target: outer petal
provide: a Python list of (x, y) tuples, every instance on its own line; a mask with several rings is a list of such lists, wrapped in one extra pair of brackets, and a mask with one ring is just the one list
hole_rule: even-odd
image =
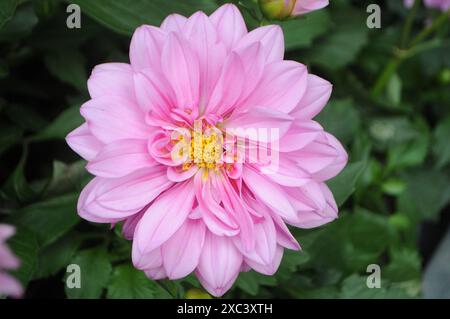
[(294, 61), (279, 61), (266, 66), (260, 82), (248, 99), (244, 103), (248, 108), (255, 107), (267, 107), (281, 112), (288, 113), (292, 111), (298, 104), (302, 98), (306, 90), (307, 84), (307, 70), (304, 65)]
[(150, 131), (149, 127), (145, 124), (144, 116), (141, 110), (132, 102), (122, 97), (116, 96), (103, 96), (89, 101), (83, 104), (81, 108), (81, 114), (86, 119), (90, 132), (101, 141), (105, 143), (109, 143), (121, 139), (133, 138), (142, 139), (148, 138)]
[(15, 269), (19, 267), (20, 266), (20, 262), (19, 260), (6, 245), (2, 245), (0, 242), (0, 269)]
[(125, 63), (106, 63), (95, 66), (88, 81), (88, 88), (91, 98), (95, 98), (107, 95), (112, 96), (119, 95), (117, 96), (122, 96), (132, 101), (135, 100), (134, 88), (132, 80), (133, 75), (133, 71), (130, 65)]
[(309, 74), (308, 76), (306, 92), (294, 110), (291, 115), (298, 119), (309, 120), (316, 116), (323, 108), (327, 103), (331, 95), (332, 89), (331, 83), (317, 76)]
[(184, 29), (185, 24), (187, 20), (187, 18), (181, 15), (177, 14), (171, 14), (165, 18), (161, 25), (161, 29), (167, 32), (173, 32), (182, 33)]
[(136, 29), (133, 35), (130, 46), (130, 61), (133, 68), (137, 71), (147, 68), (159, 70), (161, 58), (161, 49), (166, 39), (166, 33), (159, 28), (147, 25), (143, 25)]
[(144, 253), (148, 252), (158, 247), (169, 239), (181, 226), (185, 221), (188, 215), (191, 211), (193, 207), (195, 195), (192, 182), (191, 180), (186, 182), (180, 183), (164, 193), (150, 206), (137, 226), (135, 234), (135, 240), (139, 246), (139, 250)]
[(132, 257), (133, 265), (138, 269), (145, 270), (153, 268), (161, 267), (163, 263), (161, 248), (159, 247), (151, 251), (146, 253), (142, 253), (139, 249), (137, 242), (133, 240), (132, 251)]
[(162, 192), (171, 186), (172, 182), (167, 179), (165, 170), (157, 168), (143, 169), (125, 177), (114, 179), (94, 178), (85, 188), (79, 198), (78, 209), (80, 215), (87, 220), (105, 222), (112, 222), (126, 218), (138, 212), (145, 206), (153, 200)]
[(78, 154), (86, 160), (92, 160), (102, 148), (103, 144), (95, 137), (91, 133), (88, 128), (87, 122), (80, 126), (68, 134), (66, 138), (66, 141), (70, 147)]
[(293, 207), (288, 198), (285, 194), (283, 190), (280, 186), (269, 181), (263, 176), (248, 168), (244, 168), (243, 173), (243, 179), (246, 184), (250, 190), (254, 193), (256, 197), (268, 206), (275, 211), (281, 216), (287, 218), (296, 218), (296, 213)]
[(260, 42), (264, 48), (266, 59), (266, 63), (274, 62), (283, 60), (284, 54), (284, 39), (282, 29), (277, 25), (270, 25), (257, 28), (244, 36), (238, 43), (236, 47), (241, 48), (248, 46), (256, 42)]
[(15, 229), (13, 226), (5, 224), (0, 224), (0, 242), (2, 242), (13, 236), (15, 233)]
[(277, 271), (282, 259), (284, 249), (280, 246), (277, 246), (276, 251), (274, 257), (270, 263), (268, 264), (263, 264), (257, 263), (250, 259), (246, 258), (245, 261), (248, 265), (256, 271), (266, 275), (272, 275)]
[(207, 231), (204, 245), (196, 273), (198, 278), (206, 290), (213, 295), (217, 297), (222, 296), (232, 285), (236, 279), (240, 271), (243, 259), (242, 255), (235, 246), (230, 238), (217, 236)]
[(102, 177), (113, 178), (121, 177), (143, 168), (147, 168), (156, 165), (157, 163), (149, 154), (147, 146), (147, 141), (142, 139), (126, 139), (116, 141), (105, 146), (97, 155), (94, 159), (89, 162), (86, 168), (91, 174)]
[(160, 266), (162, 267), (153, 268), (145, 270), (145, 275), (146, 273), (147, 277), (153, 280), (159, 280), (163, 279), (167, 277), (164, 267)]
[(4, 273), (0, 273), (0, 295), (12, 296), (13, 297), (17, 298), (21, 297), (23, 293), (23, 289), (18, 281), (9, 275), (8, 275)]
[(187, 219), (183, 225), (178, 230), (167, 242), (163, 244), (162, 249), (163, 261), (167, 276), (173, 280), (183, 278), (193, 271), (194, 271), (198, 264), (204, 241), (205, 233), (205, 226), (202, 220), (197, 220)]
[(328, 6), (329, 2), (328, 0), (297, 0), (294, 9), (292, 13), (293, 15), (297, 15), (307, 13), (316, 10), (321, 9), (327, 6)]
[(232, 4), (225, 4), (211, 14), (210, 19), (217, 31), (220, 41), (224, 43), (228, 51), (232, 49), (241, 39), (247, 33), (247, 29), (243, 18), (240, 12), (236, 6)]

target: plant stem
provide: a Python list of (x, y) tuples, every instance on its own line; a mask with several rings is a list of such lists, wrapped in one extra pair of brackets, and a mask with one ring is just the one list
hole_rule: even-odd
[(408, 40), (411, 30), (413, 22), (417, 12), (419, 6), (421, 2), (421, 0), (415, 0), (413, 6), (409, 12), (407, 19), (403, 28), (400, 42), (400, 46), (401, 48), (405, 48), (407, 44)]
[(449, 19), (450, 15), (450, 9), (445, 12), (442, 13), (439, 17), (434, 20), (432, 24), (420, 32), (412, 41), (409, 47), (413, 47), (417, 44), (421, 42), (423, 40), (433, 32), (440, 27)]
[[(447, 12), (442, 13), (439, 17), (435, 19), (431, 25), (421, 31), (411, 42), (406, 50), (398, 50), (394, 51), (394, 55), (385, 67), (382, 72), (377, 79), (372, 89), (372, 97), (378, 97), (382, 92), (390, 78), (396, 71), (400, 64), (406, 59), (412, 56), (421, 50), (416, 50), (416, 46), (417, 46), (427, 37), (437, 29), (443, 25), (449, 18), (450, 10), (445, 11)], [(407, 29), (406, 34), (406, 38), (409, 32)], [(415, 0), (415, 5), (419, 1)], [(405, 29), (411, 28), (405, 26)], [(406, 23), (408, 24), (408, 20)]]

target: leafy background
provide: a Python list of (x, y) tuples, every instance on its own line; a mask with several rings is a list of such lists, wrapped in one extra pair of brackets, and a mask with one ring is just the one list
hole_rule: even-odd
[[(377, 1), (382, 9), (382, 29), (366, 28), (366, 6), (374, 1), (334, 0), (328, 8), (290, 21), (263, 21), (255, 0), (243, 0), (238, 2), (250, 30), (262, 23), (279, 23), (285, 31), (287, 57), (307, 64), (311, 72), (330, 80), (334, 85), (332, 100), (317, 119), (344, 143), (350, 154), (350, 165), (330, 183), (340, 207), (340, 218), (331, 224), (312, 230), (293, 230), (303, 249), (300, 253), (287, 250), (277, 275), (270, 277), (250, 272), (241, 274), (235, 286), (225, 297), (346, 298), (395, 298), (450, 297), (450, 255), (449, 211), (450, 191), (450, 46), (448, 17), (419, 5), (414, 16), (402, 6), (402, 1)], [(64, 143), (64, 136), (81, 123), (79, 105), (88, 99), (86, 80), (94, 65), (110, 61), (128, 61), (127, 52), (131, 34), (142, 23), (159, 24), (168, 13), (176, 12), (188, 15), (197, 10), (212, 11), (225, 1), (205, 0), (166, 1), (162, 0), (71, 0), (67, 2), (55, 0), (1, 0), (0, 9), (0, 221), (17, 225), (18, 233), (9, 243), (22, 261), (22, 267), (13, 273), (25, 285), (27, 298), (178, 298), (204, 296), (196, 279), (191, 277), (178, 281), (152, 282), (130, 265), (130, 243), (121, 237), (119, 229), (83, 221), (76, 215), (76, 199), (82, 187), (90, 179), (81, 160)], [(65, 289), (66, 265), (78, 263), (84, 271), (82, 289)], [(82, 11), (82, 29), (66, 28), (66, 7), (68, 3), (80, 4)], [(370, 264), (381, 265), (382, 285), (381, 289), (368, 289), (366, 267)]]

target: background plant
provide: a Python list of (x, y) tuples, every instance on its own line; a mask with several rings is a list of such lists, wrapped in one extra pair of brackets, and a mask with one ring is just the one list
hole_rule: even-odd
[[(345, 144), (350, 156), (350, 165), (330, 183), (341, 211), (339, 220), (320, 228), (293, 232), (304, 249), (300, 252), (287, 251), (277, 275), (269, 277), (250, 272), (241, 274), (234, 288), (225, 297), (364, 298), (414, 298), (422, 296), (446, 296), (435, 284), (440, 261), (449, 263), (437, 253), (430, 259), (449, 224), (450, 178), (450, 46), (448, 14), (426, 9), (418, 1), (411, 11), (403, 7), (403, 1), (377, 1), (382, 10), (382, 29), (366, 28), (366, 6), (374, 1), (333, 0), (328, 8), (299, 18), (282, 21), (266, 21), (254, 0), (232, 1), (244, 12), (249, 29), (268, 23), (279, 23), (285, 32), (287, 58), (307, 64), (311, 71), (332, 82), (334, 89), (331, 101), (318, 118), (319, 122)], [(152, 282), (131, 266), (130, 243), (121, 237), (118, 224), (115, 229), (82, 221), (76, 213), (76, 201), (81, 188), (90, 178), (84, 168), (85, 164), (69, 149), (64, 140), (65, 135), (82, 122), (78, 106), (88, 98), (86, 81), (92, 66), (105, 62), (129, 60), (126, 54), (132, 31), (142, 23), (159, 24), (166, 15), (175, 12), (188, 15), (197, 10), (210, 12), (226, 1), (206, 0), (167, 1), (163, 0), (70, 0), (2, 0), (0, 8), (0, 221), (16, 225), (19, 233), (9, 242), (24, 264), (15, 274), (27, 288), (27, 297), (112, 298), (160, 298), (185, 297), (188, 290), (201, 287), (193, 276), (179, 281)], [(64, 284), (65, 268), (70, 262), (82, 266), (84, 286), (80, 289), (67, 289)], [(366, 266), (379, 263), (382, 270), (382, 289), (368, 289), (366, 285)], [(82, 13), (82, 29), (67, 29), (67, 3), (80, 4)], [(444, 285), (450, 281), (450, 269), (445, 277), (441, 274), (437, 281)], [(450, 249), (448, 239), (439, 250)]]

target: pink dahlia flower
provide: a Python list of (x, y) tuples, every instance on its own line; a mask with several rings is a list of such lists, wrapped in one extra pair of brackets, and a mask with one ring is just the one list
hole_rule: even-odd
[(23, 292), (20, 283), (15, 279), (11, 276), (6, 273), (7, 270), (13, 270), (19, 268), (20, 263), (16, 256), (10, 250), (5, 243), (7, 239), (14, 235), (15, 229), (11, 226), (3, 224), (0, 224), (0, 296), (9, 296), (17, 298), (21, 296)]
[(260, 7), (265, 16), (270, 19), (284, 19), (291, 16), (296, 16), (300, 15), (323, 8), (329, 5), (329, 0), (259, 0)]
[[(438, 9), (442, 11), (446, 11), (450, 9), (450, 0), (424, 0), (425, 6), (432, 8)], [(414, 0), (404, 0), (404, 3), (406, 7), (410, 8), (414, 4)]]
[(87, 170), (96, 177), (81, 192), (78, 204), (79, 215), (89, 221), (105, 223), (123, 222), (123, 236), (133, 240), (133, 264), (153, 279), (179, 279), (193, 272), (212, 295), (220, 296), (230, 288), (240, 272), (252, 269), (269, 276), (277, 270), (285, 248), (297, 250), (301, 248), (285, 224), (303, 228), (316, 227), (337, 218), (337, 206), (325, 181), (338, 174), (347, 163), (347, 155), (340, 143), (312, 119), (327, 104), (332, 88), (329, 82), (309, 73), (303, 64), (284, 60), (284, 39), (280, 27), (274, 25), (261, 27), (248, 32), (242, 16), (234, 5), (226, 4), (209, 16), (199, 11), (188, 18), (175, 14), (167, 17), (160, 27), (144, 25), (135, 30), (130, 47), (130, 63), (109, 63), (96, 66), (88, 82), (91, 99), (80, 108), (86, 122), (67, 136), (69, 146), (88, 161)]

